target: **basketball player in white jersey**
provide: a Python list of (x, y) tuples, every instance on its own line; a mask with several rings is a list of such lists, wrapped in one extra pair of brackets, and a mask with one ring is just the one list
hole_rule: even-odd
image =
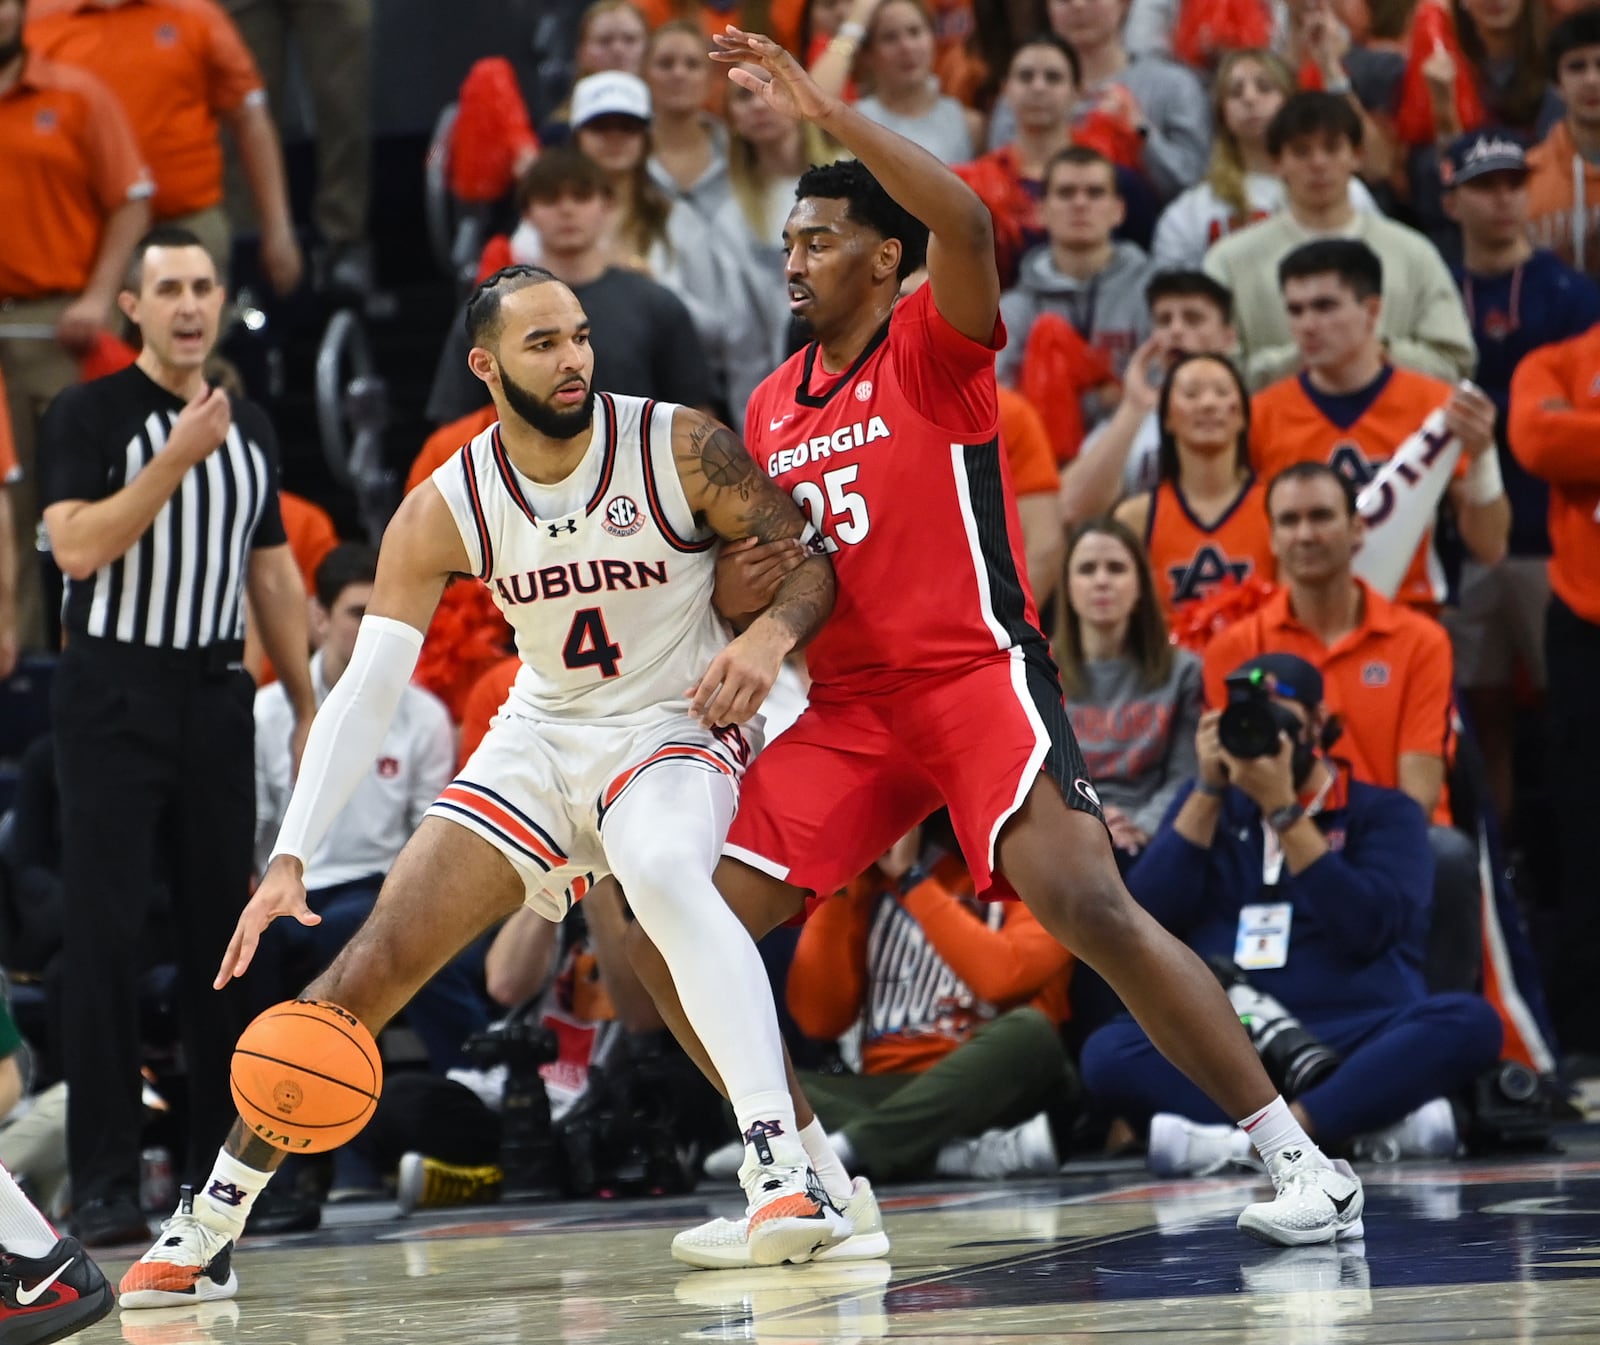
[[(758, 709), (788, 652), (810, 638), (833, 606), (833, 569), (820, 550), (786, 578), (767, 610), (731, 643), (710, 605), (717, 540), (803, 538), (809, 532), (795, 504), (754, 464), (733, 432), (690, 408), (592, 392), (588, 321), (574, 294), (546, 271), (519, 265), (491, 276), (469, 300), (470, 366), (492, 393), (500, 418), (408, 497), (385, 533), (375, 585), (349, 668), (318, 712), (272, 859), (224, 957), (217, 985), (244, 972), (268, 923), (283, 915), (310, 925), (302, 867), (375, 757), (450, 575), (477, 575), (512, 625), (523, 666), (508, 701), (460, 775), (440, 796), (390, 871), (372, 915), (306, 995), (344, 1005), (376, 1033), (439, 968), (481, 932), (525, 903), (556, 921), (606, 872), (623, 882), (636, 918), (666, 955), (680, 995), (731, 1093), (748, 1148), (742, 1172), (759, 1261), (803, 1260), (850, 1235), (851, 1225), (824, 1196), (797, 1134), (770, 989), (753, 943), (712, 885), (744, 766), (758, 743)], [(121, 1282), (123, 1307), (154, 1307), (226, 1297), (237, 1291), (230, 1256), (251, 1204), (285, 1153), (237, 1121), (204, 1189), (185, 1198), (154, 1247)]]

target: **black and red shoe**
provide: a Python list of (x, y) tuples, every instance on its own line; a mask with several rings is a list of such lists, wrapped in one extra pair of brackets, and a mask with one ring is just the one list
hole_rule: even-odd
[(115, 1294), (100, 1269), (75, 1238), (62, 1238), (45, 1258), (24, 1258), (0, 1247), (0, 1345), (46, 1345), (76, 1334), (106, 1316), (115, 1304)]

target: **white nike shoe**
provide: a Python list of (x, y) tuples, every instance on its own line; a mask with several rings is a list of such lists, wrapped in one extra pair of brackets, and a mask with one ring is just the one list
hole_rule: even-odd
[[(755, 1266), (750, 1250), (747, 1219), (733, 1220), (719, 1218), (680, 1233), (674, 1238), (671, 1249), (673, 1258), (684, 1264), (701, 1269), (734, 1269)], [(838, 1262), (871, 1260), (888, 1256), (890, 1245), (871, 1183), (863, 1177), (856, 1177), (853, 1183), (851, 1198), (844, 1207), (844, 1214), (853, 1226), (854, 1232), (842, 1241), (826, 1248), (811, 1258), (815, 1262)]]
[(1335, 1160), (1331, 1165), (1315, 1148), (1287, 1150), (1276, 1155), (1266, 1163), (1277, 1193), (1272, 1201), (1249, 1204), (1236, 1221), (1239, 1230), (1266, 1242), (1286, 1246), (1300, 1246), (1363, 1237), (1363, 1186), (1345, 1160)]
[(753, 1264), (760, 1265), (807, 1262), (820, 1251), (845, 1240), (854, 1231), (851, 1224), (829, 1199), (801, 1146), (796, 1142), (775, 1143), (763, 1137), (750, 1144), (739, 1179), (747, 1195), (747, 1235)]
[(935, 1168), (937, 1175), (995, 1180), (1022, 1176), (1055, 1175), (1061, 1167), (1047, 1114), (1040, 1113), (1023, 1124), (1007, 1129), (991, 1129), (974, 1139), (955, 1141), (943, 1146), (936, 1157)]
[(192, 1212), (192, 1193), (184, 1187), (178, 1210), (164, 1222), (156, 1244), (123, 1275), (118, 1294), (121, 1309), (159, 1308), (189, 1305), (234, 1297), (239, 1283), (231, 1265), (234, 1243), (228, 1233), (211, 1229)]
[(1163, 1177), (1205, 1177), (1228, 1171), (1264, 1171), (1263, 1166), (1247, 1135), (1236, 1126), (1224, 1124), (1198, 1125), (1176, 1114), (1158, 1113), (1151, 1118), (1147, 1151), (1147, 1164), (1152, 1174)]

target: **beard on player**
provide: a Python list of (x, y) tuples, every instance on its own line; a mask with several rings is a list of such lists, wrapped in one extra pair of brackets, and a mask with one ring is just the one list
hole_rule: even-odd
[(501, 364), (499, 369), (502, 391), (511, 410), (541, 435), (554, 440), (569, 440), (584, 432), (591, 425), (595, 392), (580, 377), (569, 378), (552, 391), (551, 396), (569, 387), (583, 386), (586, 393), (583, 403), (570, 409), (558, 409), (512, 379)]

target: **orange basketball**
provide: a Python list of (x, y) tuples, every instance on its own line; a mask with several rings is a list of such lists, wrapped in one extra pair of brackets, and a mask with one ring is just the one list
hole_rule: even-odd
[(301, 1000), (281, 1003), (265, 1011), (247, 1027), (236, 1045), (231, 1068), (231, 1091), (242, 1120), (261, 1139), (288, 1152), (317, 1153), (337, 1148), (358, 1133), (371, 1117), (382, 1089), (382, 1069), (378, 1049), (370, 1032), (355, 1016), (334, 1003)]

